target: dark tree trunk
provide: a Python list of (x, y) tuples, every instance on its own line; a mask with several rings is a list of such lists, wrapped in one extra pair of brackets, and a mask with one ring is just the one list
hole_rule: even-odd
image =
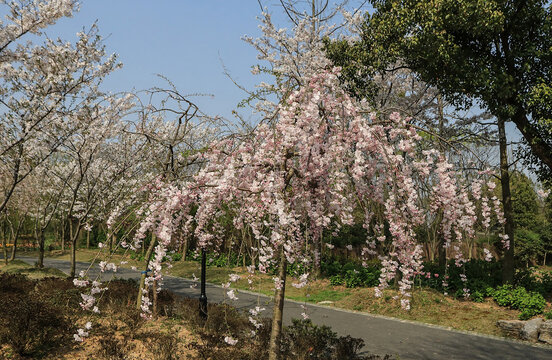
[(13, 237), (12, 250), (10, 258), (10, 262), (11, 261), (15, 260), (16, 253), (18, 240), (19, 239), (19, 235), (23, 226), (23, 221), (24, 220), (20, 219), (15, 233)]
[(8, 258), (7, 241), (7, 236), (4, 236), (2, 240), (3, 253), (4, 257), (4, 261), (5, 265), (8, 265)]
[(510, 187), (509, 169), (507, 151), (507, 141), (505, 127), (505, 122), (503, 118), (499, 117), (498, 120), (499, 143), (500, 155), (500, 167), (503, 209), (505, 221), (505, 233), (508, 237), (509, 243), (509, 248), (505, 250), (503, 264), (502, 279), (504, 283), (512, 283), (514, 278), (515, 269), (514, 256), (514, 231), (513, 212)]
[(286, 274), (287, 261), (284, 252), (283, 247), (281, 247), (280, 252), (279, 278), (282, 282), (281, 289), (275, 289), (274, 304), (271, 333), (269, 343), (269, 360), (278, 360), (280, 357), (280, 340), (282, 328), (284, 302), (285, 296)]
[(64, 253), (65, 249), (66, 231), (66, 223), (62, 218), (61, 227), (61, 252)]
[(40, 229), (37, 235), (37, 239), (39, 246), (39, 256), (38, 260), (37, 265), (40, 269), (44, 267), (44, 262), (45, 242), (45, 238), (44, 229)]
[[(139, 311), (141, 307), (141, 306), (143, 290), (145, 286), (145, 280), (147, 273), (150, 261), (153, 254), (153, 250), (155, 246), (156, 242), (156, 236), (152, 234), (152, 238), (151, 240), (145, 256), (145, 264), (144, 269), (141, 275), (140, 282), (137, 299), (136, 307)], [(141, 246), (144, 248), (145, 243)]]
[[(80, 219), (74, 226), (74, 222), (71, 218), (69, 225), (69, 231), (71, 243), (71, 266), (70, 277), (76, 277), (76, 252), (81, 228), (82, 228)], [(74, 228), (76, 224), (76, 230)]]
[(13, 244), (13, 245), (10, 258), (9, 261), (11, 261), (15, 260), (17, 248), (17, 245), (18, 237), (15, 237)]

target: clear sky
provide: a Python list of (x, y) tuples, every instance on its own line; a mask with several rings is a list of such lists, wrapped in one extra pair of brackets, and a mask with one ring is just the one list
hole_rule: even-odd
[[(223, 73), (222, 61), (236, 80), (251, 89), (260, 79), (250, 73), (250, 67), (257, 63), (255, 49), (240, 39), (243, 35), (260, 36), (257, 17), (261, 12), (257, 0), (82, 0), (80, 10), (73, 18), (61, 19), (58, 24), (46, 30), (47, 35), (53, 38), (58, 37), (74, 42), (77, 32), (97, 21), (100, 32), (106, 39), (108, 53), (117, 53), (124, 64), (123, 68), (110, 75), (104, 84), (104, 89), (114, 91), (142, 90), (162, 83), (154, 74), (162, 74), (168, 77), (183, 94), (201, 93), (214, 95), (214, 97), (191, 98), (203, 111), (211, 115), (218, 114), (229, 118), (232, 110), (246, 96)], [(282, 17), (282, 27), (289, 26)], [(269, 10), (280, 12), (273, 5)], [(267, 7), (271, 2), (265, 1)]]
[[(224, 74), (222, 62), (230, 72), (232, 77), (247, 88), (252, 89), (256, 83), (265, 80), (250, 73), (251, 66), (258, 63), (255, 49), (241, 39), (242, 35), (260, 36), (258, 16), (262, 13), (257, 0), (80, 0), (80, 11), (71, 18), (63, 18), (54, 26), (46, 29), (46, 34), (53, 38), (60, 37), (65, 40), (75, 42), (77, 33), (97, 22), (100, 32), (105, 38), (108, 53), (117, 53), (124, 66), (109, 76), (104, 83), (104, 89), (112, 92), (141, 90), (164, 84), (155, 75), (161, 74), (169, 78), (183, 94), (211, 94), (215, 96), (190, 98), (208, 115), (220, 115), (232, 120), (231, 112), (246, 95)], [(267, 7), (277, 25), (281, 27), (291, 27), (276, 0), (263, 0), (262, 4)], [(520, 133), (509, 123), (508, 130), (511, 139), (519, 139)]]

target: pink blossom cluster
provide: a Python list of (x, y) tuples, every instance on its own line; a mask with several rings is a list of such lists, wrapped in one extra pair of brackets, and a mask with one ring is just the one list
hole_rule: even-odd
[[(484, 198), (483, 183), (477, 180), (468, 187), (461, 183), (452, 166), (437, 151), (424, 150), (421, 154), (416, 150), (420, 135), (398, 112), (383, 120), (343, 92), (338, 81), (339, 69), (317, 72), (298, 90), (294, 91), (278, 106), (278, 121), (273, 125), (261, 124), (248, 136), (226, 138), (213, 143), (209, 150), (200, 155), (205, 165), (191, 181), (180, 188), (159, 185), (154, 191), (146, 211), (148, 215), (135, 235), (136, 248), (149, 230), (154, 231), (159, 240), (152, 265), (152, 279), (160, 280), (162, 261), (173, 241), (172, 236), (179, 224), (191, 224), (190, 208), (196, 204), (194, 235), (201, 247), (217, 248), (225, 237), (218, 219), (227, 211), (232, 211), (234, 227), (249, 227), (257, 244), (252, 250), (257, 254), (257, 270), (263, 272), (278, 266), (277, 260), (280, 250), (288, 263), (299, 262), (310, 263), (319, 261), (320, 253), (305, 244), (318, 242), (324, 229), (354, 223), (353, 211), (360, 209), (364, 212), (364, 227), (371, 233), (362, 252), (366, 255), (378, 254), (383, 267), (376, 294), (380, 294), (396, 278), (403, 297), (401, 304), (409, 308), (409, 294), (415, 275), (421, 271), (422, 249), (416, 238), (416, 227), (440, 217), (439, 230), (447, 248), (454, 248), (457, 266), (465, 261), (457, 244), (474, 236), (478, 220), (482, 216), (484, 225), (491, 214), (487, 206), (478, 214), (476, 203)], [(283, 279), (274, 276), (275, 289), (283, 287)], [(502, 219), (496, 200), (492, 198), (497, 219)], [(387, 223), (391, 237), (388, 245), (383, 223)], [(428, 184), (422, 198), (418, 184)], [(296, 284), (304, 287), (306, 276)]]

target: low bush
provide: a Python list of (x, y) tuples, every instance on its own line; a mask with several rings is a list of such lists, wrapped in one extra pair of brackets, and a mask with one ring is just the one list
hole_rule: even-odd
[[(138, 351), (137, 342), (142, 342), (154, 359), (170, 359), (183, 358), (182, 349), (175, 334), (170, 332), (173, 325), (183, 326), (192, 333), (194, 338), (185, 345), (197, 354), (196, 358), (216, 360), (244, 359), (255, 360), (267, 358), (271, 326), (271, 319), (259, 319), (260, 327), (256, 329), (246, 315), (232, 306), (221, 304), (209, 304), (207, 321), (200, 320), (197, 299), (178, 298), (170, 292), (163, 290), (158, 294), (158, 313), (172, 319), (163, 318), (159, 331), (144, 327), (145, 321), (134, 306), (137, 289), (135, 281), (113, 280), (105, 285), (109, 288), (101, 297), (102, 312), (108, 316), (108, 321), (94, 321), (90, 340), (95, 341), (94, 358), (105, 359), (126, 359), (131, 352)], [(57, 279), (29, 280), (26, 276), (0, 273), (0, 347), (6, 344), (10, 346), (12, 353), (35, 358), (46, 356), (54, 358), (81, 346), (72, 341), (76, 328), (96, 316), (79, 310), (80, 292), (68, 279)], [(314, 325), (309, 321), (295, 320), (292, 325), (283, 329), (281, 347), (284, 359), (379, 359), (379, 357), (358, 354), (363, 346), (363, 341), (349, 336), (340, 337), (328, 327)], [(225, 342), (226, 335), (238, 340), (238, 346), (231, 346)], [(168, 321), (169, 333), (163, 329)], [(350, 268), (346, 273), (355, 272)]]
[[(445, 268), (440, 266), (436, 263), (424, 263), (423, 274), (417, 276), (415, 280), (415, 284), (435, 289), (441, 292), (447, 292), (455, 295), (459, 297), (463, 296), (463, 288), (469, 289), (471, 295), (470, 298), (475, 301), (482, 301), (485, 295), (487, 288), (495, 288), (502, 284), (502, 263), (493, 260), (489, 262), (482, 260), (477, 260), (473, 259), (458, 267), (454, 263), (454, 261), (450, 261), (445, 276)], [(522, 268), (517, 270), (514, 279), (514, 283), (515, 287), (521, 287), (531, 292), (537, 292), (544, 296), (552, 295), (552, 272), (539, 272), (533, 268)], [(447, 289), (443, 288), (443, 280), (447, 282)], [(465, 275), (466, 282), (464, 282), (461, 275)], [(443, 279), (443, 275), (448, 278)]]
[[(292, 325), (285, 328), (283, 332), (281, 344), (281, 352), (282, 358), (289, 359), (337, 360), (346, 359), (381, 359), (381, 357), (371, 355), (367, 356), (363, 356), (358, 354), (364, 345), (364, 340), (348, 336), (340, 337), (327, 326), (316, 326), (309, 320), (302, 320), (294, 319)], [(388, 355), (383, 359), (389, 359)]]
[(344, 285), (349, 288), (362, 287), (371, 287), (379, 285), (379, 279), (381, 272), (379, 263), (374, 262), (369, 264), (366, 266), (353, 262), (347, 262), (343, 264), (337, 261), (322, 263), (321, 268), (322, 274), (329, 277), (330, 283), (335, 286), (338, 285)]
[(522, 311), (519, 317), (522, 320), (526, 320), (538, 314), (542, 314), (546, 306), (546, 301), (540, 293), (534, 292), (528, 292), (524, 287), (517, 287), (515, 288), (510, 285), (504, 285), (493, 289), (491, 288), (487, 289), (487, 293), (495, 300), (498, 305), (508, 307)]
[(2, 273), (0, 277), (1, 288), (0, 293), (0, 344), (9, 344), (17, 354), (24, 356), (31, 356), (39, 357), (63, 343), (70, 340), (73, 329), (71, 323), (67, 317), (63, 308), (59, 305), (47, 300), (43, 293), (38, 293), (35, 288), (37, 283), (21, 275), (13, 275)]
[(378, 269), (368, 269), (362, 268), (359, 270), (348, 270), (343, 274), (333, 275), (330, 279), (330, 283), (333, 285), (344, 285), (348, 288), (363, 287), (371, 287), (379, 285), (379, 277), (382, 272)]
[(526, 290), (540, 293), (541, 295), (546, 296), (552, 293), (552, 271), (544, 272), (539, 272), (534, 268), (525, 268), (516, 270), (515, 283), (518, 286), (524, 287)]
[[(480, 293), (476, 297), (477, 301), (482, 299), (479, 295), (483, 295), (488, 287), (493, 288), (501, 284), (502, 262), (490, 261), (472, 259), (460, 267), (456, 266), (454, 260), (449, 261), (447, 269), (437, 263), (423, 262), (423, 273), (415, 278), (415, 283), (423, 286), (428, 287), (460, 297), (464, 295), (463, 289), (469, 289), (470, 294)], [(444, 282), (447, 284), (446, 288), (442, 286)], [(464, 276), (466, 281), (462, 281)]]
[(170, 257), (171, 257), (173, 261), (178, 262), (176, 261), (181, 261), (183, 257), (182, 254), (183, 253), (173, 253), (175, 254), (171, 254)]
[(155, 332), (149, 332), (148, 344), (152, 352), (156, 359), (161, 360), (174, 360), (180, 358), (177, 354), (178, 338), (175, 336), (170, 334)]
[(98, 339), (99, 345), (99, 349), (98, 354), (102, 359), (109, 360), (122, 360), (127, 359), (127, 355), (132, 349), (133, 351), (134, 345), (130, 341), (130, 337), (127, 333), (125, 336), (120, 336), (116, 337), (114, 332), (112, 331), (110, 332), (106, 332)]
[[(187, 347), (196, 351), (200, 359), (225, 360), (238, 359), (249, 360), (268, 359), (268, 348), (271, 326), (271, 320), (266, 318), (262, 319), (260, 328), (255, 329), (245, 316), (234, 308), (226, 305), (209, 304), (208, 312), (209, 316), (205, 323), (200, 320), (198, 314), (198, 301), (191, 299), (180, 299), (175, 306), (175, 316), (183, 320), (191, 326), (195, 333), (199, 335), (202, 341), (191, 342)], [(350, 337), (351, 336), (340, 337), (327, 326), (316, 326), (309, 320), (294, 320), (292, 325), (283, 328), (281, 340), (281, 351), (283, 359), (322, 359), (326, 360), (357, 359), (381, 359), (380, 357), (369, 355), (358, 355), (364, 344), (363, 340)], [(224, 336), (230, 336), (238, 341), (238, 346), (231, 346), (224, 342)], [(256, 330), (255, 336), (250, 335), (252, 330)]]

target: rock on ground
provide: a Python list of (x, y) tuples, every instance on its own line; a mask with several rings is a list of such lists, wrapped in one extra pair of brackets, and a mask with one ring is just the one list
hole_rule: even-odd
[(523, 329), (524, 325), (525, 322), (520, 320), (500, 320), (497, 322), (497, 326), (501, 328), (502, 330), (510, 335), (517, 337), (520, 337), (521, 330)]
[(544, 319), (540, 318), (537, 318), (526, 321), (522, 328), (520, 332), (520, 337), (525, 340), (533, 341), (537, 341), (539, 337), (539, 331), (543, 323)]
[(538, 340), (540, 341), (548, 344), (552, 344), (552, 320), (545, 320), (541, 325), (539, 331), (539, 336)]

